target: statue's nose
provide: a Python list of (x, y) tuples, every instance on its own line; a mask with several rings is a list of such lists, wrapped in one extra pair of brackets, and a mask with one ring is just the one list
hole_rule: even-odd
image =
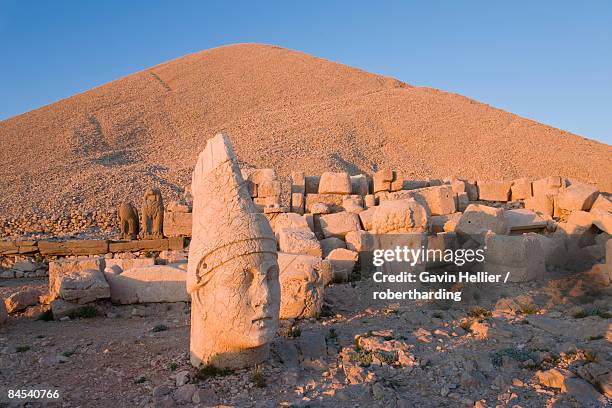
[(253, 305), (256, 307), (263, 307), (267, 306), (269, 297), (269, 289), (266, 278), (265, 274), (260, 274), (257, 279), (254, 279), (253, 284), (254, 300)]

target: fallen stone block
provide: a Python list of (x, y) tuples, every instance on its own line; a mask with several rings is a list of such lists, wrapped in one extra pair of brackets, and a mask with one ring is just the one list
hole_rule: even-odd
[(120, 259), (114, 258), (116, 259), (105, 259), (105, 272), (109, 268), (120, 273), (127, 270), (140, 267), (144, 267), (151, 266), (155, 265), (155, 258), (132, 258)]
[(545, 261), (545, 253), (540, 240), (535, 234), (531, 233), (518, 236), (509, 236), (490, 233), (485, 238), (486, 251), (485, 254), (485, 270), (490, 273), (497, 274), (501, 274), (505, 278), (507, 272), (509, 272), (508, 282), (523, 282), (541, 278), (545, 276), (546, 272)]
[(40, 291), (33, 289), (24, 289), (14, 293), (4, 300), (4, 305), (8, 313), (14, 313), (25, 310), (27, 307), (34, 306), (38, 304), (38, 299), (40, 295)]
[[(606, 196), (602, 194), (599, 194), (597, 198), (593, 204), (590, 210), (591, 211), (603, 211), (612, 212), (612, 202), (609, 197)], [(0, 251), (1, 253), (1, 248)]]
[(368, 231), (372, 229), (372, 222), (374, 214), (379, 206), (372, 206), (358, 214), (359, 218), (364, 229)]
[(308, 213), (313, 213), (312, 209), (315, 204), (321, 203), (325, 204), (330, 207), (333, 212), (338, 212), (343, 210), (342, 204), (344, 199), (345, 195), (341, 194), (307, 194), (305, 204), (305, 211)]
[[(346, 248), (346, 244), (343, 240), (336, 237), (329, 237), (331, 238), (326, 238), (320, 241), (322, 252), (322, 258), (326, 258), (329, 253), (333, 250), (339, 248)], [(347, 237), (350, 234), (356, 232), (354, 231), (347, 233)]]
[(109, 242), (109, 252), (115, 253), (124, 252), (138, 252), (142, 251), (159, 252), (169, 249), (169, 243), (168, 239), (154, 239), (150, 240), (143, 240), (121, 241)]
[(19, 249), (15, 242), (13, 241), (0, 241), (0, 256), (5, 255), (14, 255), (19, 253)]
[(557, 195), (560, 189), (566, 186), (565, 180), (558, 176), (550, 176), (532, 182), (532, 194), (534, 197), (541, 196), (549, 195), (553, 196)]
[[(187, 204), (177, 201), (171, 201), (166, 207), (166, 211), (169, 212), (191, 213), (191, 207)], [(165, 223), (165, 218), (164, 221)]]
[(373, 193), (394, 191), (398, 191), (403, 189), (404, 181), (401, 172), (389, 170), (378, 170), (373, 176)]
[(533, 193), (532, 192), (532, 182), (528, 179), (523, 178), (512, 181), (511, 189), (511, 201), (523, 200), (532, 197)]
[(512, 210), (507, 210), (504, 214), (511, 234), (512, 233), (537, 232), (541, 232), (547, 228), (547, 221), (543, 218), (533, 211), (525, 209), (514, 209)]
[(426, 209), (421, 205), (412, 199), (385, 201), (374, 211), (371, 223), (371, 230), (377, 234), (397, 234), (417, 232), (422, 232), (426, 231), (428, 222), (428, 217)]
[(319, 183), (319, 194), (351, 194), (351, 181), (348, 173), (344, 172), (324, 172), (321, 176)]
[(105, 240), (73, 240), (71, 241), (54, 242), (50, 241), (38, 241), (38, 247), (41, 255), (48, 256), (70, 256), (93, 255), (99, 255), (109, 253), (109, 243)]
[(305, 228), (284, 228), (279, 231), (278, 236), (278, 242), (280, 251), (285, 253), (294, 254), (306, 254), (318, 257), (322, 257), (322, 248), (314, 233), (309, 228)]
[(505, 234), (509, 232), (507, 221), (505, 217), (503, 209), (477, 204), (470, 204), (461, 217), (455, 228), (457, 233), (466, 237), (470, 237), (481, 243), (484, 241), (483, 236), (489, 230), (497, 234)]
[(110, 293), (109, 286), (103, 274), (104, 259), (100, 257), (91, 257), (89, 258), (65, 259), (50, 262), (49, 269), (49, 287), (50, 299), (60, 298), (67, 301), (82, 304), (93, 302), (98, 299), (102, 299), (110, 297)]
[(439, 215), (430, 217), (430, 221), (429, 228), (430, 232), (437, 234), (443, 232), (455, 232), (456, 226), (462, 216), (462, 212), (456, 212), (451, 214), (443, 215)]
[(597, 189), (591, 185), (580, 183), (575, 183), (566, 188), (560, 190), (555, 200), (555, 205), (559, 210), (568, 212), (581, 210), (588, 211), (595, 201), (599, 193)]
[(546, 216), (552, 217), (554, 212), (554, 196), (547, 194), (541, 194), (525, 199), (524, 202), (525, 209), (531, 210)]
[(479, 199), (486, 201), (492, 201), (507, 202), (509, 199), (512, 182), (504, 181), (478, 181), (477, 185), (479, 192)]
[(293, 171), (295, 172), (291, 172), (290, 179), (291, 177), (291, 193), (296, 193), (304, 195), (306, 194), (305, 177), (303, 172), (297, 171)]
[(106, 272), (106, 276), (110, 287), (110, 293), (111, 301), (116, 304), (126, 304), (172, 302), (186, 302), (190, 300), (186, 290), (186, 266), (180, 267), (176, 265), (153, 265), (155, 266), (142, 267), (130, 269), (118, 274), (110, 272)]
[(356, 195), (365, 196), (369, 194), (369, 181), (367, 176), (363, 174), (358, 175), (350, 176), (351, 186), (351, 194)]
[(65, 317), (75, 318), (80, 317), (94, 317), (91, 315), (102, 315), (102, 311), (92, 304), (81, 304), (69, 302), (62, 299), (55, 299), (50, 303), (52, 315), (54, 320), (59, 320)]
[(279, 239), (279, 233), (282, 229), (289, 228), (305, 228), (314, 229), (308, 224), (306, 216), (301, 215), (293, 213), (282, 213), (276, 215), (270, 222), (271, 227), (275, 233), (277, 240)]
[(305, 205), (305, 198), (303, 193), (292, 193), (291, 195), (291, 199), (290, 208), (291, 212), (299, 214), (303, 214), (304, 213)]
[(593, 224), (600, 230), (605, 232), (612, 235), (612, 213), (607, 211), (599, 210), (591, 210)]
[(163, 230), (164, 236), (168, 237), (185, 236), (191, 237), (192, 219), (192, 212), (165, 212), (164, 217)]
[(25, 255), (30, 254), (34, 254), (38, 252), (39, 252), (38, 243), (37, 241), (17, 241), (16, 244), (18, 246), (19, 250), (19, 254), (23, 254)]
[(414, 190), (394, 192), (388, 195), (389, 200), (413, 199), (425, 208), (430, 215), (439, 215), (450, 214), (456, 212), (455, 195), (450, 185), (442, 185)]
[(376, 198), (373, 194), (369, 194), (364, 197), (364, 205), (366, 209), (369, 208), (376, 206)]
[(281, 290), (280, 319), (308, 318), (318, 316), (321, 312), (323, 302), (324, 286), (323, 278), (320, 274), (321, 262), (320, 258), (304, 255), (286, 254), (281, 252), (278, 254), (279, 274), (279, 278)]
[(358, 252), (369, 251), (373, 251), (375, 248), (375, 243), (372, 234), (366, 231), (361, 230), (359, 231), (352, 231), (348, 233), (345, 238), (346, 242), (346, 248), (350, 250)]
[(454, 251), (459, 248), (459, 245), (456, 234), (452, 232), (442, 232), (435, 235), (431, 235), (427, 236), (427, 249), (428, 253), (427, 260), (425, 264), (426, 268), (435, 268), (453, 264), (452, 260), (449, 257), (445, 257), (446, 251), (449, 250)]
[(320, 226), (325, 238), (335, 237), (343, 239), (348, 232), (353, 231), (360, 230), (361, 226), (359, 217), (357, 214), (345, 212), (340, 212), (338, 213), (322, 215), (320, 218)]
[(339, 249), (332, 250), (326, 259), (331, 262), (332, 272), (332, 278), (333, 282), (346, 282), (350, 280), (356, 263), (358, 260), (358, 253), (347, 249)]
[(353, 213), (358, 213), (364, 210), (364, 204), (362, 196), (354, 195), (348, 195), (343, 199), (342, 206), (345, 211)]

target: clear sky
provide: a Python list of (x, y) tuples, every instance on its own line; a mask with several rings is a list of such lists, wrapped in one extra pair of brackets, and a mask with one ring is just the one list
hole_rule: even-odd
[(134, 72), (197, 51), (230, 43), (249, 42), (275, 44), (396, 78), (413, 85), (433, 87), (467, 96), (499, 108), (612, 145), (612, 1), (446, 1), (210, 1), (60, 1), (0, 0), (0, 119), (4, 119), (89, 89)]

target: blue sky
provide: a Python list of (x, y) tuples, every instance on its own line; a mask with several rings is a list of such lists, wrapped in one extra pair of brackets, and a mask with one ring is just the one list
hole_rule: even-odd
[(483, 1), (301, 1), (216, 1), (52, 1), (0, 0), (0, 120), (53, 102), (148, 67), (200, 50), (231, 43), (252, 42), (275, 44), (396, 78), (413, 85), (433, 87), (461, 94), (502, 109), (612, 145), (612, 1), (519, 1), (505, 2)]

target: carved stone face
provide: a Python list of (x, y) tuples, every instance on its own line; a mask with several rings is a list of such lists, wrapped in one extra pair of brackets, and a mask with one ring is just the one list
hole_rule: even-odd
[(235, 258), (219, 267), (214, 271), (210, 281), (202, 288), (197, 291), (201, 293), (198, 298), (206, 315), (206, 326), (209, 337), (217, 338), (219, 343), (223, 343), (229, 349), (238, 349), (258, 347), (272, 340), (276, 332), (278, 319), (280, 292), (278, 264), (274, 255), (267, 253), (254, 253)]

